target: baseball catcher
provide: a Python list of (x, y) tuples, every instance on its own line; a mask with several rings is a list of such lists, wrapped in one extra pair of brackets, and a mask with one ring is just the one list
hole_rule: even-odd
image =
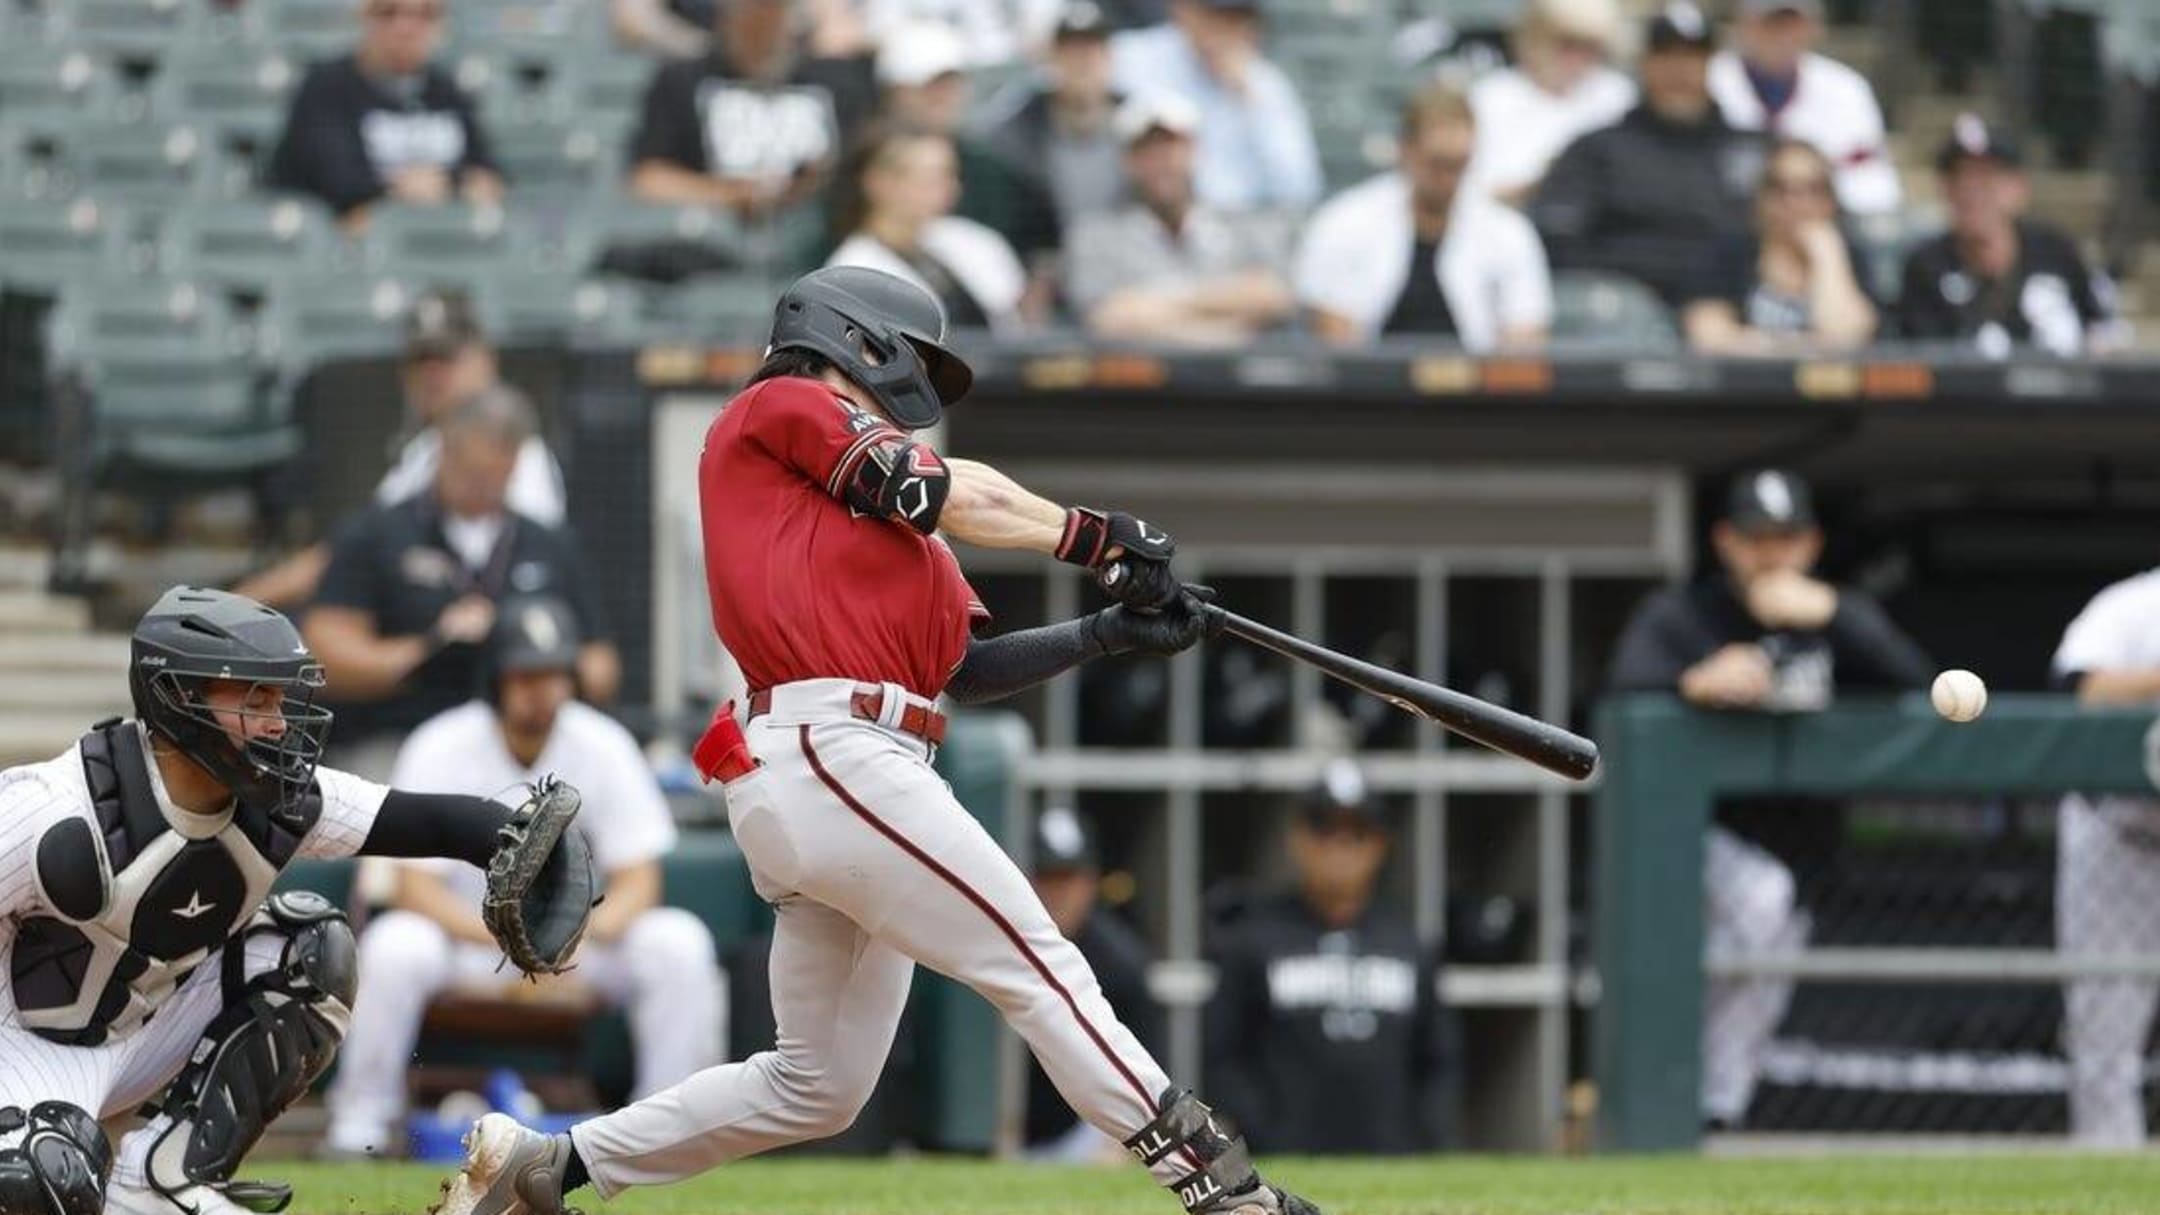
[[(0, 771), (0, 961), (10, 981), (0, 996), (0, 1215), (227, 1215), (284, 1208), (288, 1186), (234, 1180), (234, 1170), (270, 1125), (329, 1065), (342, 1037), (356, 985), (353, 936), (342, 913), (316, 894), (270, 892), (279, 874), (295, 857), (458, 857), (488, 872), (488, 924), (512, 963), (531, 974), (568, 966), (593, 901), (594, 876), (580, 835), (564, 830), (579, 808), (575, 789), (545, 780), (512, 809), (485, 799), (400, 792), (318, 764), (333, 716), (313, 701), (324, 676), (288, 619), (247, 597), (185, 586), (164, 594), (133, 633), (129, 678), (134, 717), (100, 722), (59, 757)], [(141, 1109), (148, 1122), (110, 1146), (99, 1121)]]

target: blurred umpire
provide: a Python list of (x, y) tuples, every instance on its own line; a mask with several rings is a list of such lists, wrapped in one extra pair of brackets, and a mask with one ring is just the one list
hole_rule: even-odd
[(1421, 947), (1410, 919), (1374, 898), (1391, 839), (1385, 809), (1371, 795), (1360, 770), (1347, 760), (1331, 764), (1321, 785), (1308, 794), (1288, 838), (1296, 888), (1258, 901), (1215, 935), (1211, 951), (1220, 979), (1206, 1011), (1206, 1080), (1235, 1111), (1256, 1153), (1394, 1153), (1432, 1151), (1446, 1145), (1452, 1104), (1448, 1024), (1436, 994), (1437, 952)]
[[(1925, 653), (1896, 626), (1872, 596), (1816, 579), (1811, 573), (1824, 545), (1807, 483), (1788, 471), (1759, 469), (1736, 478), (1711, 537), (1721, 570), (1695, 584), (1659, 590), (1639, 605), (1618, 643), (1608, 684), (1611, 691), (1674, 691), (1701, 708), (1801, 712), (1824, 708), (1836, 689), (1908, 689), (1926, 686), (1934, 671)], [(1798, 951), (1805, 945), (1809, 928), (1791, 869), (1769, 851), (1723, 827), (1712, 826), (1705, 849), (1705, 930), (1711, 951), (1751, 954)], [(1739, 1124), (1752, 1098), (1762, 1054), (1789, 1004), (1793, 984), (1786, 979), (1714, 980), (1706, 986), (1703, 1113), (1713, 1128)]]
[[(1150, 1051), (1162, 1050), (1166, 1042), (1161, 1009), (1149, 992), (1146, 975), (1153, 956), (1142, 938), (1119, 917), (1100, 908), (1101, 862), (1095, 835), (1087, 820), (1067, 807), (1053, 806), (1037, 816), (1032, 863), (1032, 883), (1061, 934), (1074, 943), (1092, 968), (1112, 1009)], [(1030, 1158), (1056, 1162), (1123, 1158), (1124, 1148), (1076, 1116), (1031, 1054), (1026, 1107), (1025, 1140)]]

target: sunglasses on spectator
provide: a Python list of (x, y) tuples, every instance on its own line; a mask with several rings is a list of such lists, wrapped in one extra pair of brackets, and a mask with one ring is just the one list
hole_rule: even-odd
[(1419, 167), (1429, 172), (1459, 177), (1465, 173), (1470, 163), (1470, 157), (1433, 155), (1418, 157), (1416, 161)]
[(1792, 197), (1820, 197), (1828, 194), (1829, 186), (1826, 179), (1819, 177), (1798, 178), (1772, 176), (1765, 178), (1765, 190), (1771, 194)]
[(375, 2), (366, 6), (365, 12), (369, 18), (379, 21), (389, 21), (403, 18), (431, 23), (440, 19), (443, 10), (440, 4), (414, 3)]

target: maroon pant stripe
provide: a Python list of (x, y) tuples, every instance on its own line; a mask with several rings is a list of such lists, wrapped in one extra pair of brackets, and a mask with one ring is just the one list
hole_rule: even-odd
[(823, 784), (856, 815), (960, 893), (990, 919), (1029, 964), (1066, 1004), (1082, 1030), (1140, 1099), (1152, 1118), (1158, 1111), (1153, 1098), (1085, 1016), (1073, 996), (996, 907), (960, 877), (939, 863), (861, 804), (822, 764), (810, 739), (810, 725), (799, 726), (800, 746), (811, 768)]

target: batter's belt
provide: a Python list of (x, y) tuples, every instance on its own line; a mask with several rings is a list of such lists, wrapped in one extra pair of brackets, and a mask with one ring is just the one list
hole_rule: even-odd
[[(848, 711), (855, 717), (916, 738), (934, 748), (942, 744), (947, 732), (948, 718), (927, 701), (894, 684), (857, 683), (847, 691)], [(748, 720), (773, 712), (774, 689), (752, 691), (748, 699)], [(781, 685), (786, 689), (805, 685)]]

